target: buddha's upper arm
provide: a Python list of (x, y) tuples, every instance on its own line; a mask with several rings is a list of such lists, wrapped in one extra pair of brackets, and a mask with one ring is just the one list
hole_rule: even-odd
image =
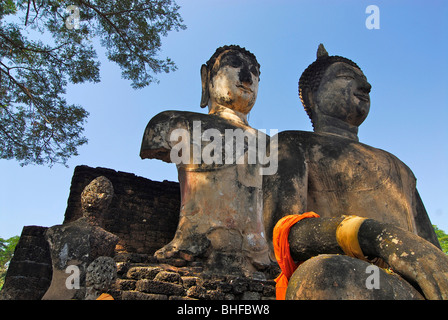
[(153, 159), (153, 158), (168, 162), (172, 162), (170, 159), (170, 153), (173, 146), (177, 143), (181, 132), (188, 134), (188, 124), (183, 123), (181, 119), (177, 117), (175, 112), (170, 111), (166, 111), (156, 115), (150, 120), (145, 129), (141, 144), (140, 157), (143, 159), (148, 158)]

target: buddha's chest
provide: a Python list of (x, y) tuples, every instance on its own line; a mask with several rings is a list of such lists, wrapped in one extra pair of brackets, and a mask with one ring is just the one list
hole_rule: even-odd
[(378, 189), (388, 181), (393, 180), (398, 175), (396, 164), (391, 155), (381, 150), (373, 148), (360, 144), (351, 144), (343, 148), (330, 144), (325, 146), (319, 145), (315, 145), (309, 150), (307, 159), (308, 173), (308, 190), (313, 191), (355, 192), (373, 190)]

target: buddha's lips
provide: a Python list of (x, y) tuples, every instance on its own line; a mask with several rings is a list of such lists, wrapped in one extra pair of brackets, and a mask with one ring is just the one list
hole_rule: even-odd
[(369, 95), (365, 94), (361, 94), (358, 93), (354, 94), (358, 99), (362, 101), (369, 102), (370, 100), (370, 99)]

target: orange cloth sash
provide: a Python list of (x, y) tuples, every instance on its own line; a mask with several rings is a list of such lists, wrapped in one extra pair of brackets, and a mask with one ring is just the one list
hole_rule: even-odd
[(102, 293), (96, 300), (114, 300), (114, 299), (111, 295), (106, 293)]
[(280, 275), (275, 279), (276, 283), (276, 300), (285, 300), (286, 290), (288, 285), (289, 279), (297, 268), (299, 266), (293, 260), (290, 254), (290, 248), (288, 239), (290, 228), (299, 221), (305, 218), (317, 218), (320, 216), (313, 212), (307, 212), (300, 215), (289, 215), (284, 217), (279, 220), (274, 228), (273, 235), (273, 242), (275, 257), (282, 271)]

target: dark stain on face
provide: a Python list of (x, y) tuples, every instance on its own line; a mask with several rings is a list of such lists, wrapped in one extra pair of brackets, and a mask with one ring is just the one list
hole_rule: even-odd
[(235, 68), (240, 68), (239, 75), (239, 79), (241, 83), (247, 83), (252, 84), (252, 74), (257, 77), (259, 77), (259, 71), (256, 63), (249, 58), (245, 56), (238, 52), (232, 51), (228, 51), (223, 53), (219, 60), (219, 63), (216, 63), (212, 70), (211, 75), (211, 79), (216, 74), (219, 69), (223, 67), (228, 66)]
[(241, 83), (247, 83), (252, 84), (252, 75), (249, 69), (246, 65), (243, 65), (243, 66), (239, 72), (239, 79)]

